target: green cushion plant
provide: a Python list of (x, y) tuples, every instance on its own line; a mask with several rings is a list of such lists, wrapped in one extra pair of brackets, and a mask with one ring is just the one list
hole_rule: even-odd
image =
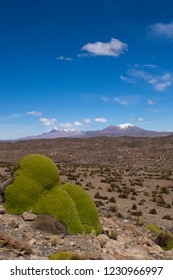
[(102, 227), (100, 223), (97, 209), (95, 204), (88, 194), (87, 192), (77, 185), (68, 183), (69, 184), (66, 184), (62, 185), (62, 189), (66, 191), (74, 201), (76, 205), (77, 210), (80, 218), (81, 223), (84, 225), (86, 233), (87, 232), (91, 232), (93, 229), (97, 235), (98, 234), (102, 231)]
[(80, 187), (73, 184), (67, 184), (61, 185), (57, 168), (53, 161), (47, 157), (35, 154), (31, 154), (21, 159), (19, 163), (18, 168), (14, 173), (15, 179), (13, 183), (7, 186), (5, 193), (5, 201), (4, 205), (8, 213), (20, 214), (26, 211), (31, 211), (37, 214), (48, 214), (61, 222), (66, 223), (68, 234), (73, 234), (85, 232), (86, 233), (94, 232), (98, 234), (102, 232), (102, 227), (100, 223), (97, 209), (94, 203), (88, 194)]
[(50, 189), (55, 185), (60, 184), (60, 182), (58, 170), (56, 166), (53, 161), (49, 158), (48, 157), (36, 154), (31, 154), (22, 158), (19, 162), (18, 166), (19, 166), (14, 175), (21, 175), (21, 174), (36, 181), (37, 183), (41, 184), (44, 188), (49, 190)]
[(35, 214), (47, 213), (49, 214), (56, 219), (66, 224), (68, 233), (71, 234), (81, 233), (85, 231), (85, 230), (80, 220), (76, 206), (73, 200), (68, 194), (68, 193), (58, 187), (50, 191), (46, 194), (42, 196), (40, 200), (32, 207), (32, 212), (37, 213)]
[(32, 205), (37, 202), (40, 198), (43, 190), (42, 186), (30, 178), (27, 177), (23, 175), (21, 175), (16, 177), (14, 183), (10, 185), (6, 188), (5, 195), (5, 200), (4, 207), (6, 208), (7, 212), (14, 214), (20, 214), (31, 209)]
[(62, 251), (63, 252), (58, 252), (50, 255), (48, 256), (49, 260), (85, 260), (86, 258), (87, 257), (83, 256), (70, 252), (66, 252)]
[(173, 234), (170, 233), (165, 231), (162, 229), (153, 224), (150, 223), (145, 226), (149, 229), (149, 230), (155, 234), (156, 234), (156, 238), (155, 242), (161, 247), (163, 248), (161, 249), (168, 250), (172, 250), (173, 248)]

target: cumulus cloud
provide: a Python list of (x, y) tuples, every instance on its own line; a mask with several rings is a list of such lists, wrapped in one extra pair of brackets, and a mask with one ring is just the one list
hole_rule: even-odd
[(72, 124), (75, 126), (82, 126), (82, 123), (78, 121), (76, 121)]
[(99, 117), (101, 118), (95, 118), (95, 122), (104, 123), (108, 122), (107, 121), (107, 119), (103, 117)]
[(75, 127), (79, 127), (83, 125), (81, 122), (77, 121), (73, 122), (72, 123), (70, 122), (62, 123), (59, 125), (63, 128), (68, 129)]
[(123, 80), (132, 83), (140, 82), (141, 81), (147, 83), (147, 84), (152, 86), (156, 91), (164, 91), (168, 89), (172, 84), (173, 78), (173, 74), (169, 72), (161, 72), (158, 68), (157, 72), (156, 70), (148, 69), (148, 71), (141, 66), (139, 65), (135, 65), (129, 69), (126, 73), (126, 76), (120, 76), (121, 80)]
[(28, 115), (37, 116), (41, 116), (43, 114), (41, 112), (37, 111), (33, 111), (25, 113)]
[(89, 43), (88, 43), (81, 48), (82, 51), (86, 51), (88, 53), (85, 53), (78, 56), (86, 56), (90, 55), (95, 56), (110, 56), (117, 57), (122, 54), (128, 49), (128, 45), (125, 43), (124, 43), (117, 39), (113, 38), (112, 38), (110, 42), (106, 43), (101, 42)]
[(150, 26), (150, 27), (152, 34), (153, 34), (159, 37), (163, 37), (164, 38), (173, 40), (173, 22), (169, 23), (156, 23)]
[(56, 59), (62, 61), (72, 61), (74, 59), (70, 57), (59, 56), (61, 57), (57, 57)]
[(91, 119), (90, 118), (86, 118), (82, 121), (85, 121), (83, 122), (87, 124), (91, 123)]
[(57, 119), (53, 118), (50, 119), (46, 118), (40, 118), (40, 120), (39, 120), (41, 124), (46, 126), (50, 126), (54, 125), (57, 121)]

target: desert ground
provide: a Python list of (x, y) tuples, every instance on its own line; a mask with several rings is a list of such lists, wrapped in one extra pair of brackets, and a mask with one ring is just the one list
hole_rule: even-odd
[(134, 226), (146, 228), (147, 223), (151, 223), (169, 232), (173, 232), (173, 136), (168, 137), (150, 138), (135, 138), (131, 137), (109, 138), (104, 137), (85, 139), (63, 139), (41, 140), (32, 140), (16, 142), (0, 142), (0, 182), (1, 184), (10, 177), (19, 159), (23, 156), (32, 153), (37, 153), (51, 157), (57, 165), (62, 183), (71, 182), (79, 185), (87, 191), (96, 203), (100, 216), (109, 219), (116, 218), (123, 221), (127, 221)]

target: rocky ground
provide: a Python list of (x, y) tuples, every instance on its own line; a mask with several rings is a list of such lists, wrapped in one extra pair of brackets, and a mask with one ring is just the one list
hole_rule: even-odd
[(156, 235), (147, 229), (147, 224), (151, 223), (173, 234), (173, 159), (172, 155), (173, 147), (173, 137), (147, 138), (132, 138), (124, 137), (115, 139), (102, 137), (90, 139), (61, 139), (29, 141), (23, 141), (15, 143), (0, 143), (0, 185), (10, 177), (17, 161), (23, 156), (30, 153), (38, 153), (49, 156), (57, 163), (62, 182), (73, 182), (79, 185), (87, 191), (96, 203), (103, 227), (103, 233), (97, 237), (93, 234), (67, 235), (65, 231), (58, 231), (53, 221), (49, 221), (46, 227), (38, 228), (34, 226), (37, 220), (35, 215), (11, 215), (5, 212), (1, 199), (0, 203), (0, 259), (47, 259), (50, 254), (63, 251), (73, 252), (86, 259), (173, 259), (173, 250), (165, 251), (156, 244)]
[(61, 234), (57, 234), (49, 227), (49, 233), (41, 230), (33, 229), (32, 225), (36, 217), (30, 213), (20, 216), (15, 216), (7, 214), (1, 205), (0, 210), (0, 259), (17, 260), (46, 260), (50, 254), (58, 252), (66, 251), (75, 253), (85, 259), (98, 260), (98, 259), (105, 260), (123, 259), (128, 260), (141, 259), (145, 260), (156, 259), (173, 259), (173, 250), (165, 251), (154, 242), (154, 236), (144, 227), (138, 227), (132, 224), (127, 220), (113, 216), (108, 218), (101, 216), (101, 221), (103, 225), (103, 234), (96, 236), (92, 234), (67, 235)]

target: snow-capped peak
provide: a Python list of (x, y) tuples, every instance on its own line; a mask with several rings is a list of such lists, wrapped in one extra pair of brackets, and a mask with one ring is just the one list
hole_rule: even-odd
[(135, 127), (133, 125), (129, 123), (124, 123), (126, 124), (121, 124), (117, 126), (121, 129), (126, 129), (130, 127)]

